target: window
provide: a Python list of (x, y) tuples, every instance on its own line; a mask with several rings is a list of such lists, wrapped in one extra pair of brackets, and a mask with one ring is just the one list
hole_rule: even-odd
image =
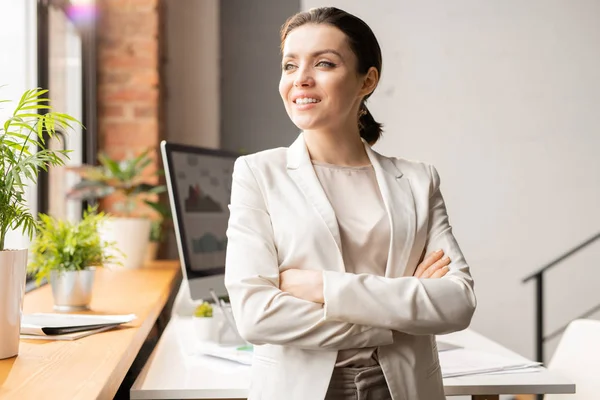
[[(0, 65), (0, 98), (10, 100), (12, 102), (3, 104), (0, 110), (0, 116), (2, 120), (12, 113), (14, 107), (25, 90), (37, 87), (37, 59), (36, 36), (37, 31), (36, 0), (21, 0), (19, 1), (0, 1), (0, 44), (2, 48), (2, 61)], [(18, 232), (9, 232), (6, 239), (5, 247), (19, 249), (26, 248), (30, 245), (28, 238)], [(36, 189), (35, 185), (30, 185), (26, 193), (29, 207), (34, 215), (37, 211)]]
[[(82, 121), (82, 41), (76, 26), (68, 17), (68, 9), (50, 5), (47, 16), (48, 24), (48, 86), (53, 106), (57, 111), (64, 112)], [(66, 192), (75, 184), (78, 178), (63, 167), (51, 167), (47, 179), (47, 192), (43, 198), (47, 198), (47, 205), (43, 204), (46, 212), (54, 217), (75, 220), (80, 218), (81, 212), (81, 203), (76, 201), (66, 201)], [(60, 134), (58, 138), (51, 140), (48, 144), (51, 149), (68, 149), (72, 151), (64, 164), (69, 165), (80, 165), (82, 161), (82, 128), (75, 125), (75, 129)]]
[[(37, 87), (48, 89), (54, 110), (70, 114), (86, 125), (84, 105), (91, 111), (95, 106), (94, 102), (84, 101), (86, 93), (83, 83), (85, 72), (83, 54), (93, 54), (94, 50), (84, 46), (84, 35), (70, 17), (70, 13), (78, 11), (65, 1), (20, 0), (16, 1), (0, 1), (0, 42), (3, 60), (0, 64), (0, 99), (7, 99), (13, 102), (2, 105), (0, 117), (4, 118), (11, 114), (14, 106), (25, 90)], [(79, 202), (66, 200), (66, 192), (78, 179), (75, 175), (67, 172), (64, 167), (51, 168), (48, 173), (40, 172), (37, 186), (30, 183), (26, 191), (28, 204), (33, 215), (42, 212), (61, 218), (80, 219), (82, 206)], [(85, 161), (92, 162), (96, 159), (88, 154), (94, 150), (95, 129), (88, 129), (92, 136), (85, 139), (81, 127), (77, 127), (56, 140), (48, 141), (48, 147), (72, 149), (67, 165), (78, 165)], [(29, 238), (14, 230), (7, 235), (6, 248), (29, 248)], [(92, 43), (93, 32), (87, 31), (87, 43)], [(88, 72), (88, 84), (93, 82), (93, 70)], [(88, 70), (96, 60), (88, 60)], [(95, 113), (88, 112), (88, 118), (95, 118)], [(94, 92), (88, 92), (88, 97), (93, 99)], [(87, 151), (83, 151), (86, 144), (91, 148)]]

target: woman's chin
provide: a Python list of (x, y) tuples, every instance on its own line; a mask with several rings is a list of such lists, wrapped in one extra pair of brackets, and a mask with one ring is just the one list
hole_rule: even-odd
[(293, 122), (299, 129), (303, 131), (307, 131), (319, 129), (319, 128), (322, 124), (317, 123), (317, 121), (308, 121), (304, 119), (300, 118), (298, 118), (293, 120)]

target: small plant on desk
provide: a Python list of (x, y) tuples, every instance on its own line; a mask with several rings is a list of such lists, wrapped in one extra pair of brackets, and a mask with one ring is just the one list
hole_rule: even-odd
[(77, 222), (62, 220), (40, 213), (36, 237), (31, 246), (32, 259), (28, 266), (28, 271), (36, 280), (38, 284), (44, 279), (50, 280), (55, 304), (54, 308), (59, 311), (87, 310), (90, 301), (95, 269), (108, 263), (118, 264), (115, 254), (115, 243), (102, 241), (97, 229), (108, 217), (102, 212), (98, 213), (96, 207), (88, 207), (81, 221)]
[(194, 313), (194, 316), (198, 318), (208, 318), (213, 317), (213, 308), (211, 304), (207, 302), (203, 302), (203, 303), (197, 306)]
[(216, 328), (213, 316), (213, 308), (211, 304), (207, 302), (203, 302), (203, 303), (197, 306), (194, 312), (194, 316), (193, 320), (194, 324), (194, 328), (199, 340), (204, 341), (216, 341)]

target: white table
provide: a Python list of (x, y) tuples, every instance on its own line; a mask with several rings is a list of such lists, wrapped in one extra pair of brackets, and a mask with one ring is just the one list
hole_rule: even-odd
[[(249, 367), (213, 357), (192, 354), (195, 333), (191, 318), (173, 316), (147, 363), (131, 388), (130, 399), (245, 399), (250, 382)], [(474, 375), (444, 379), (445, 394), (449, 396), (470, 395), (476, 400), (495, 400), (501, 394), (526, 394), (575, 393), (575, 386), (572, 382), (543, 369), (538, 372), (513, 374), (491, 375)], [(460, 345), (466, 348), (485, 351), (513, 358), (524, 358), (472, 330), (467, 330), (438, 337), (443, 341)]]
[[(564, 394), (575, 393), (575, 384), (567, 379), (540, 367), (538, 372), (503, 374), (499, 375), (487, 374), (463, 376), (444, 379), (444, 389), (446, 396), (471, 395), (475, 399), (497, 399), (491, 395), (530, 394)], [(484, 336), (470, 329), (446, 335), (437, 336), (438, 340), (459, 345), (467, 349), (478, 350), (496, 354), (509, 358), (526, 362), (531, 361), (527, 359)]]

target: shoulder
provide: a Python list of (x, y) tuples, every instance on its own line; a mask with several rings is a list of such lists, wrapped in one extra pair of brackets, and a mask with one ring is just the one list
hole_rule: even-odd
[(399, 171), (409, 179), (414, 184), (419, 184), (427, 188), (433, 193), (440, 185), (440, 177), (434, 165), (426, 162), (399, 157), (392, 157), (382, 156), (394, 164)]
[(244, 162), (249, 166), (253, 168), (260, 168), (269, 165), (278, 164), (282, 164), (285, 166), (286, 159), (286, 155), (287, 147), (277, 147), (279, 148), (265, 150), (255, 153), (249, 154), (242, 156), (237, 159), (236, 163)]
[(234, 173), (242, 173), (242, 171), (252, 172), (253, 175), (261, 175), (268, 171), (278, 170), (286, 168), (286, 155), (287, 148), (283, 147), (275, 148), (262, 151), (251, 154), (241, 156), (236, 160), (234, 168)]
[(274, 166), (279, 164), (286, 165), (286, 161), (287, 147), (280, 147), (278, 148), (269, 149), (258, 152), (240, 157), (249, 165), (254, 168), (262, 168), (268, 166)]

